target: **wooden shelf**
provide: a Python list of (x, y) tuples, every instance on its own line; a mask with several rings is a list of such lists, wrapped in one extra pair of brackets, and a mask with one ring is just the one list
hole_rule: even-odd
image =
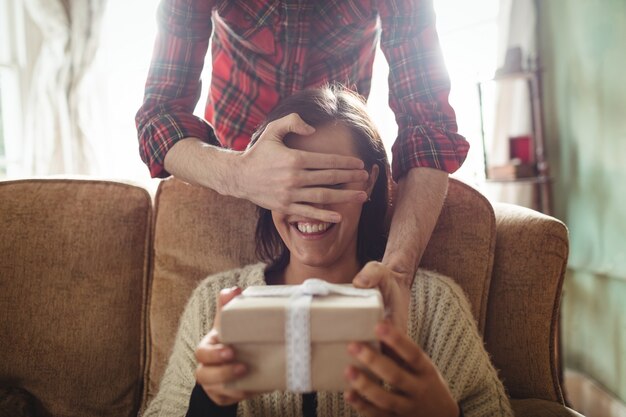
[[(477, 83), (480, 113), (483, 159), (486, 183), (513, 184), (530, 184), (534, 186), (534, 208), (546, 214), (552, 214), (552, 193), (551, 189), (553, 180), (549, 175), (550, 171), (546, 153), (546, 148), (543, 134), (544, 126), (542, 104), (542, 90), (541, 86), (542, 68), (538, 60), (534, 65), (529, 65), (528, 69), (497, 74), (492, 79), (483, 81)], [(527, 177), (489, 178), (490, 156), (486, 144), (485, 120), (483, 114), (483, 85), (489, 83), (508, 82), (506, 81), (519, 80), (526, 82), (528, 90), (528, 103), (531, 120), (531, 131), (529, 136), (531, 143), (532, 155), (526, 163), (531, 163), (535, 165), (536, 169), (535, 175)], [(510, 155), (511, 160), (518, 156)]]

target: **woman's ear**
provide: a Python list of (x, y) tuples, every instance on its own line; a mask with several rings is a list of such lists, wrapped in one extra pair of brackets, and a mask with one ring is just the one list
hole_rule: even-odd
[(372, 192), (377, 179), (379, 174), (379, 167), (377, 164), (373, 164), (367, 182), (367, 186), (366, 191), (369, 197), (371, 197)]

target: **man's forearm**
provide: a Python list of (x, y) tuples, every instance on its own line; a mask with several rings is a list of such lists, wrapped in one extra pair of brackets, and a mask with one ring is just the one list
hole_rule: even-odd
[(444, 171), (428, 168), (413, 168), (399, 181), (395, 201), (395, 208), (391, 224), (389, 238), (382, 263), (394, 271), (406, 278), (404, 284), (410, 287), (418, 264), (429, 240), (442, 208), (448, 185), (448, 174)]
[[(270, 210), (330, 222), (340, 221), (339, 214), (322, 207), (329, 202), (343, 203), (362, 199), (365, 193), (359, 190), (327, 188), (321, 202), (318, 188), (340, 183), (364, 181), (368, 175), (363, 169), (363, 162), (357, 157), (342, 155), (324, 155), (292, 149), (286, 146), (283, 141), (284, 137), (291, 133), (304, 136), (312, 134), (316, 130), (306, 124), (297, 114), (293, 113), (268, 124), (254, 144), (241, 152), (234, 151), (211, 145), (192, 137), (183, 139), (175, 143), (166, 154), (164, 162), (165, 169), (175, 176), (190, 183), (212, 189), (221, 194), (243, 199)], [(317, 187), (310, 186), (317, 183)]]
[(185, 138), (176, 143), (167, 153), (164, 160), (165, 169), (176, 177), (191, 184), (198, 185), (212, 189), (223, 195), (237, 196), (234, 185), (233, 170), (241, 153), (234, 151), (208, 144), (196, 138)]

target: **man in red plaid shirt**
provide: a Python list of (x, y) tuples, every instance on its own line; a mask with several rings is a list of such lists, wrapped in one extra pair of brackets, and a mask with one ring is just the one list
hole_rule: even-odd
[[(386, 299), (393, 307), (395, 321), (405, 328), (409, 293), (415, 271), (439, 215), (447, 188), (448, 174), (459, 168), (468, 153), (468, 142), (458, 134), (454, 111), (448, 103), (450, 83), (442, 58), (436, 30), (432, 0), (335, 0), (317, 1), (295, 0), (163, 0), (158, 11), (159, 30), (145, 92), (145, 100), (136, 117), (141, 156), (155, 178), (172, 174), (186, 181), (213, 189), (220, 193), (246, 199), (266, 208), (321, 221), (336, 222), (341, 220), (337, 213), (323, 209), (324, 204), (364, 200), (361, 192), (328, 188), (334, 184), (366, 180), (367, 176), (361, 161), (346, 157), (308, 153), (287, 148), (281, 140), (286, 133), (310, 134), (312, 130), (295, 114), (270, 124), (254, 147), (246, 149), (251, 134), (280, 99), (302, 89), (330, 82), (346, 83), (367, 98), (369, 93), (375, 49), (380, 34), (381, 47), (389, 64), (390, 105), (395, 114), (399, 129), (393, 149), (392, 174), (398, 185), (389, 239), (382, 263), (368, 263), (355, 278), (354, 285), (370, 287), (379, 285)], [(210, 38), (212, 42), (213, 71), (204, 120), (192, 114), (201, 91), (200, 77)]]

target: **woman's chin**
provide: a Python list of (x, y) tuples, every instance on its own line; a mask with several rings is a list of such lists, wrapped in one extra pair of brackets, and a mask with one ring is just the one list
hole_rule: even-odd
[(291, 258), (291, 262), (296, 261), (305, 266), (310, 268), (314, 268), (325, 269), (333, 267), (335, 263), (335, 259), (323, 254), (313, 253), (299, 254), (299, 256), (294, 256), (292, 252)]

